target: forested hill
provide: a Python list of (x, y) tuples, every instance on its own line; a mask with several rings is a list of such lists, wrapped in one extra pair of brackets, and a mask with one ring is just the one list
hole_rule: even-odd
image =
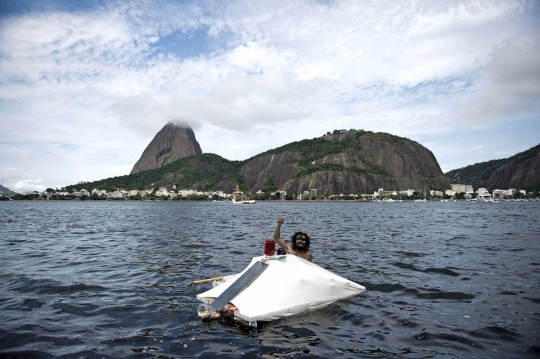
[(479, 163), (450, 171), (445, 174), (451, 183), (471, 184), (475, 188), (483, 187), (490, 190), (497, 189), (501, 189), (518, 188), (532, 190), (536, 190), (540, 189), (540, 144), (525, 151), (505, 159), (500, 159)]
[(80, 183), (75, 185), (67, 186), (66, 189), (86, 189), (90, 191), (95, 188), (109, 191), (113, 191), (118, 189), (135, 190), (140, 190), (163, 187), (171, 189), (174, 184), (179, 189), (190, 188), (200, 190), (223, 190), (229, 192), (235, 189), (235, 183), (242, 181), (239, 171), (240, 165), (240, 161), (230, 161), (214, 154), (201, 154), (180, 159), (157, 169), (145, 171), (123, 176), (114, 177), (92, 182)]
[(4, 187), (5, 186), (0, 185), (0, 191), (1, 191), (6, 195), (7, 195), (11, 196), (16, 194), (16, 192), (12, 191), (8, 188)]
[(441, 190), (449, 188), (449, 183), (431, 151), (414, 141), (393, 135), (359, 130), (337, 130), (321, 137), (295, 142), (260, 154), (244, 161), (229, 161), (215, 154), (203, 154), (186, 157), (159, 168), (123, 176), (105, 179), (100, 181), (69, 186), (68, 189), (105, 189), (109, 191), (118, 189), (147, 189), (159, 187), (182, 189), (188, 188), (196, 190), (221, 190), (231, 194), (237, 183), (242, 190), (249, 192), (283, 190), (291, 194), (317, 189), (317, 195), (328, 194), (368, 194), (380, 188), (387, 190), (401, 190), (412, 189), (424, 192), (432, 189)]

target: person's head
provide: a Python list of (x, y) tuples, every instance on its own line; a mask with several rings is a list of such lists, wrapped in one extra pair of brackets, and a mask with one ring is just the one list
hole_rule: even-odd
[(309, 250), (310, 243), (310, 239), (308, 235), (306, 233), (302, 232), (296, 232), (292, 237), (292, 246), (294, 250), (307, 251)]

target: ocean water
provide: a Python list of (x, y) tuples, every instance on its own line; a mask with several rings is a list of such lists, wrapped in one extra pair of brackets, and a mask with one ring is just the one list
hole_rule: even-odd
[[(540, 202), (504, 202), (498, 203), (446, 202), (421, 203), (271, 202), (243, 206), (212, 202), (11, 202), (0, 202), (0, 357), (61, 358), (216, 358), (536, 358), (540, 356)], [(197, 317), (197, 294), (210, 288), (210, 284), (190, 286), (191, 281), (239, 272), (264, 250), (264, 239), (271, 238), (279, 215), (284, 215), (283, 238), (300, 229), (311, 235), (314, 263), (367, 287), (365, 293), (322, 309), (264, 324), (255, 335), (245, 327), (225, 319), (203, 322)]]

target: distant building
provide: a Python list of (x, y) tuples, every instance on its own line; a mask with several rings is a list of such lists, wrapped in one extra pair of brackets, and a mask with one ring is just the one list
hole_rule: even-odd
[(478, 194), (485, 194), (490, 192), (485, 188), (480, 188), (475, 192)]
[(456, 184), (451, 184), (451, 189), (457, 193), (462, 193), (473, 192), (473, 188), (472, 185)]
[(156, 195), (159, 196), (169, 196), (169, 194), (166, 188), (167, 187), (160, 187), (158, 191), (156, 191)]
[(496, 198), (500, 198), (500, 199), (504, 198), (505, 194), (506, 191), (498, 189), (494, 189), (492, 193), (492, 197), (495, 199)]
[(316, 197), (317, 195), (317, 190), (315, 189), (311, 189), (310, 192), (311, 197)]

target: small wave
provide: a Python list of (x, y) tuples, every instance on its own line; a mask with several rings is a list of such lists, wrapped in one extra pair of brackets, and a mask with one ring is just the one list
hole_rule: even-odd
[(80, 306), (70, 305), (72, 304), (60, 303), (56, 303), (51, 306), (55, 309), (59, 309), (62, 313), (66, 313), (73, 314), (79, 316), (93, 316), (97, 315), (93, 313), (87, 313), (90, 311), (95, 311), (95, 310), (100, 307), (98, 305), (88, 304), (84, 304)]
[(521, 335), (513, 331), (503, 327), (493, 326), (482, 328), (469, 332), (470, 335), (474, 337), (488, 339), (500, 340), (508, 342), (516, 342), (520, 341)]
[(413, 336), (413, 339), (421, 341), (429, 342), (431, 346), (432, 345), (437, 342), (442, 346), (445, 345), (440, 342), (447, 342), (458, 343), (463, 344), (470, 347), (474, 347), (479, 349), (483, 349), (483, 346), (482, 346), (476, 342), (465, 337), (453, 334), (441, 333), (433, 333), (426, 331), (420, 333)]
[(429, 272), (442, 274), (452, 276), (459, 276), (460, 274), (449, 269), (443, 268), (428, 268), (423, 272)]
[(399, 254), (403, 255), (407, 257), (422, 257), (427, 255), (423, 253), (409, 252), (396, 252)]
[(440, 299), (457, 300), (461, 300), (474, 299), (476, 296), (469, 294), (461, 292), (445, 292), (437, 290), (436, 291), (429, 293), (418, 293), (415, 295), (419, 298), (424, 299)]
[(98, 285), (88, 285), (83, 283), (79, 283), (67, 285), (63, 285), (54, 283), (45, 283), (36, 285), (31, 288), (40, 294), (57, 294), (61, 293), (63, 294), (75, 292), (88, 291), (104, 291), (108, 289)]
[(447, 268), (433, 268), (421, 269), (411, 264), (400, 262), (396, 262), (392, 264), (399, 268), (401, 268), (419, 272), (430, 273), (434, 273), (447, 275), (456, 277), (460, 275), (460, 274)]
[(400, 284), (393, 284), (389, 283), (375, 284), (367, 282), (365, 282), (361, 285), (364, 285), (368, 291), (374, 291), (387, 292), (402, 291), (407, 289), (406, 287)]

